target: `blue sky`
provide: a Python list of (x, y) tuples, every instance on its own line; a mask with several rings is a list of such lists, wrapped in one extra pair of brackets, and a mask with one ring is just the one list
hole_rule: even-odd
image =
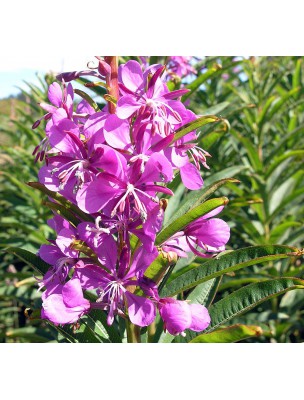
[(66, 57), (58, 55), (56, 56), (33, 56), (21, 59), (8, 57), (2, 60), (0, 66), (0, 99), (20, 93), (17, 87), (28, 88), (24, 82), (25, 81), (32, 83), (37, 83), (37, 79), (36, 74), (38, 73), (41, 77), (47, 72), (51, 71), (58, 73), (65, 71), (69, 71), (87, 69), (87, 62), (95, 59), (94, 56), (84, 54), (80, 56), (70, 55)]
[(41, 75), (42, 75), (46, 72), (41, 70), (37, 71), (33, 69), (17, 69), (19, 70), (5, 71), (0, 71), (0, 99), (7, 97), (11, 95), (17, 95), (20, 91), (19, 87), (26, 89), (27, 85), (23, 82), (25, 81), (32, 83), (37, 83), (36, 71)]

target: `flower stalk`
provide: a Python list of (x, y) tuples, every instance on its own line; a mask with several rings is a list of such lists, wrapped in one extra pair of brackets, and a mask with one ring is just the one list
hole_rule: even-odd
[[(117, 103), (119, 97), (118, 76), (118, 57), (116, 56), (107, 56), (105, 57), (105, 61), (110, 67), (111, 71), (109, 75), (108, 74), (106, 78), (106, 82), (108, 89), (108, 93), (111, 98), (115, 99)], [(114, 114), (116, 109), (116, 105), (111, 101), (108, 101), (109, 111), (112, 114)]]

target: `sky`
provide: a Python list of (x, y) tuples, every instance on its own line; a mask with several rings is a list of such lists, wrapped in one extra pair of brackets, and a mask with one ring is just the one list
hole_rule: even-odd
[(78, 70), (87, 69), (87, 62), (94, 60), (94, 56), (82, 54), (81, 56), (70, 56), (66, 57), (58, 55), (52, 56), (45, 56), (33, 57), (22, 59), (22, 62), (16, 58), (8, 57), (2, 60), (0, 64), (0, 99), (11, 95), (15, 95), (20, 92), (19, 87), (24, 89), (28, 88), (24, 81), (31, 83), (38, 83), (37, 74), (43, 77), (44, 74), (51, 71), (57, 73)]

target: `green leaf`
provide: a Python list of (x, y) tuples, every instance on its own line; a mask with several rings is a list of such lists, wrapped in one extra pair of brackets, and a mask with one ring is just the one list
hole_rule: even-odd
[(205, 332), (210, 332), (231, 319), (240, 315), (250, 310), (263, 302), (281, 294), (285, 293), (290, 290), (299, 289), (304, 289), (304, 281), (297, 278), (279, 278), (251, 284), (240, 289), (225, 297), (210, 307), (209, 312), (211, 319), (211, 323)]
[(190, 209), (192, 209), (197, 206), (201, 204), (206, 200), (218, 189), (224, 185), (231, 183), (240, 183), (240, 181), (236, 179), (232, 178), (226, 178), (218, 181), (200, 190), (190, 192), (186, 198), (186, 202), (180, 205), (179, 210), (174, 214), (176, 219), (178, 215), (181, 216)]
[(261, 171), (263, 170), (263, 166), (259, 158), (256, 148), (248, 138), (243, 136), (239, 133), (233, 130), (231, 130), (231, 134), (238, 140), (242, 143), (246, 150), (250, 161), (253, 168), (257, 173), (257, 171)]
[(174, 138), (171, 143), (171, 144), (180, 139), (187, 134), (197, 129), (210, 123), (214, 123), (216, 122), (223, 121), (223, 119), (218, 117), (214, 115), (207, 115), (200, 117), (193, 121), (187, 124), (186, 124), (177, 130), (175, 132)]
[(176, 219), (159, 233), (156, 238), (156, 245), (158, 246), (160, 245), (172, 236), (177, 232), (181, 231), (188, 225), (192, 222), (208, 213), (218, 207), (225, 205), (227, 205), (229, 200), (225, 196), (220, 198), (216, 198), (209, 200), (198, 206), (190, 209), (189, 211), (182, 216)]
[(200, 266), (187, 272), (173, 280), (164, 287), (163, 292), (163, 297), (170, 297), (178, 293), (189, 289), (203, 282), (205, 282), (218, 276), (238, 270), (245, 267), (279, 259), (286, 258), (298, 250), (296, 248), (282, 245), (267, 245), (265, 246), (253, 246), (230, 252), (228, 254), (220, 255), (215, 258), (205, 262)]
[(75, 227), (82, 221), (76, 217), (74, 217), (76, 216), (62, 205), (54, 202), (52, 202), (44, 201), (43, 204), (49, 208), (57, 213), (57, 214), (65, 219), (71, 223)]
[(206, 305), (207, 301), (210, 305), (215, 295), (219, 285), (219, 281), (222, 277), (218, 277), (202, 283), (196, 286), (190, 294), (188, 295), (187, 300), (192, 302), (193, 303), (199, 304)]
[(215, 64), (214, 66), (210, 68), (204, 73), (200, 75), (192, 82), (185, 87), (191, 91), (187, 93), (181, 98), (183, 102), (207, 80), (216, 74), (218, 74), (218, 70), (220, 73), (222, 68), (219, 64)]
[(159, 253), (158, 257), (157, 257), (147, 269), (144, 275), (152, 280), (157, 283), (161, 280), (168, 268), (170, 263), (168, 259), (163, 253)]
[[(301, 83), (302, 67), (302, 61), (304, 61), (300, 58), (299, 58), (296, 63), (296, 65), (293, 76), (292, 77), (292, 85), (293, 89), (296, 89), (297, 87), (301, 87)], [(297, 93), (295, 93), (293, 97), (294, 97), (295, 100), (299, 99), (301, 93), (299, 92)]]
[(304, 159), (303, 158), (304, 154), (304, 150), (294, 150), (287, 152), (279, 157), (275, 157), (273, 161), (267, 171), (266, 176), (265, 174), (266, 179), (270, 176), (275, 169), (285, 160), (292, 157), (299, 157), (299, 161)]
[(23, 261), (32, 266), (35, 271), (39, 274), (43, 275), (47, 272), (50, 267), (50, 265), (43, 261), (41, 258), (34, 254), (26, 250), (18, 248), (12, 247), (5, 249), (7, 253), (13, 254)]
[(262, 335), (263, 333), (262, 329), (258, 326), (246, 325), (238, 324), (236, 325), (230, 326), (226, 328), (216, 330), (210, 333), (200, 335), (189, 342), (192, 343), (231, 343), (238, 342), (242, 340), (247, 339), (251, 337), (256, 337)]
[(85, 221), (94, 222), (94, 218), (80, 210), (77, 206), (65, 198), (57, 192), (53, 192), (48, 189), (43, 185), (38, 182), (28, 182), (28, 185), (38, 190), (48, 196), (52, 198), (62, 205), (68, 210), (69, 210), (78, 216), (83, 221)]
[(98, 106), (90, 96), (86, 93), (81, 90), (77, 89), (73, 89), (75, 90), (73, 91), (81, 97), (88, 102), (95, 111), (95, 112), (99, 112), (100, 110)]
[(33, 343), (43, 343), (48, 342), (55, 339), (54, 338), (54, 337), (48, 334), (45, 329), (33, 327), (21, 327), (23, 328), (11, 329), (6, 332), (6, 336), (9, 338), (22, 338)]

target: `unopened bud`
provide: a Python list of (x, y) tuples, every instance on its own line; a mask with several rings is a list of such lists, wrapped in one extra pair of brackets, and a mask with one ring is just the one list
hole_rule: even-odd
[(40, 124), (41, 120), (37, 120), (32, 126), (32, 129), (36, 129)]
[(109, 64), (108, 64), (104, 61), (100, 59), (99, 60), (98, 71), (102, 77), (106, 77), (110, 75), (111, 73), (111, 68)]

